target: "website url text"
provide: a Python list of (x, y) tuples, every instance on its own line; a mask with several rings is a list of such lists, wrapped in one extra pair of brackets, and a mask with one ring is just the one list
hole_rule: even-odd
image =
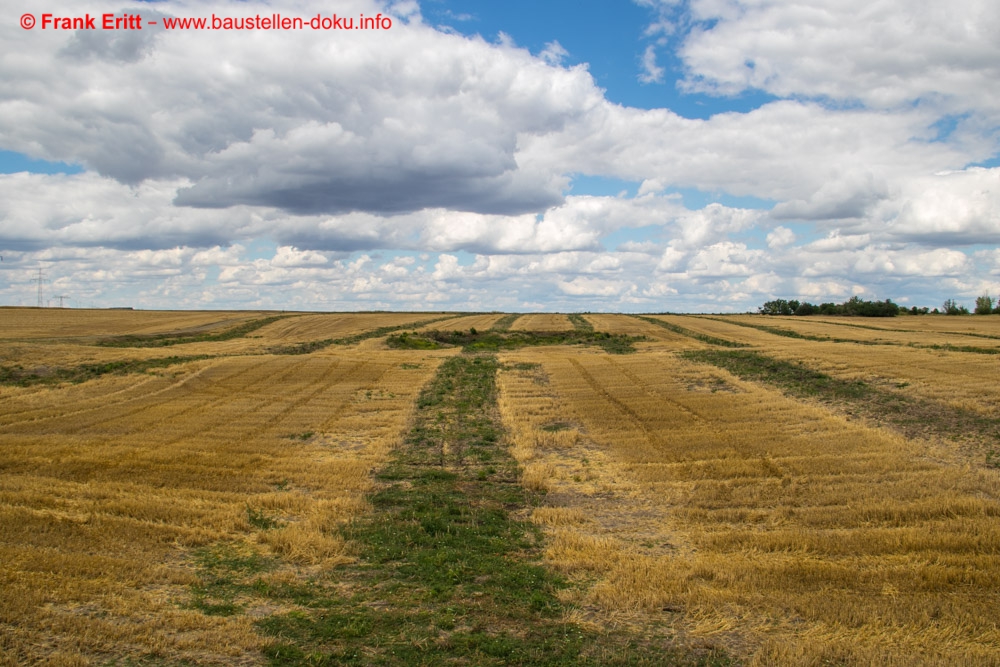
[[(43, 12), (39, 28), (46, 30), (138, 30), (158, 26), (160, 22), (165, 30), (227, 31), (238, 30), (390, 30), (393, 24), (392, 18), (380, 13), (374, 16), (361, 15), (346, 17), (335, 14), (327, 16), (320, 14), (309, 18), (297, 16), (291, 17), (277, 13), (266, 16), (257, 15), (241, 17), (218, 16), (213, 13), (210, 17), (163, 17), (161, 21), (151, 20), (144, 21), (139, 13), (108, 14), (65, 17)], [(37, 26), (34, 14), (22, 14), (20, 22), (23, 29), (30, 30)]]

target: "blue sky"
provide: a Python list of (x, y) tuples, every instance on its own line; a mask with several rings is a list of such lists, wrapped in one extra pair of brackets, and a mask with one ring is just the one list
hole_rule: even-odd
[[(775, 98), (761, 91), (752, 90), (726, 97), (681, 92), (672, 84), (683, 72), (684, 66), (669, 46), (681, 36), (668, 37), (667, 44), (657, 44), (663, 34), (647, 35), (647, 30), (657, 13), (651, 8), (630, 2), (608, 0), (583, 4), (564, 0), (494, 2), (441, 0), (423, 4), (423, 12), (429, 21), (465, 35), (478, 35), (490, 41), (496, 41), (500, 32), (509, 35), (516, 44), (539, 54), (553, 41), (566, 50), (565, 65), (585, 65), (610, 102), (644, 109), (667, 108), (686, 118), (706, 118), (720, 112), (749, 110)], [(649, 45), (656, 48), (658, 65), (664, 69), (664, 81), (657, 83), (644, 83), (639, 79), (644, 52)]]
[(82, 172), (83, 168), (79, 165), (73, 165), (60, 162), (53, 162), (31, 158), (25, 154), (12, 151), (0, 151), (0, 173), (13, 174), (11, 173), (25, 172), (41, 174), (73, 174)]
[[(34, 274), (44, 268), (50, 294), (70, 294), (73, 305), (197, 308), (540, 310), (741, 312), (775, 297), (829, 302), (857, 295), (931, 306), (1000, 291), (1000, 98), (996, 94), (1000, 8), (982, 3), (887, 0), (877, 6), (860, 0), (642, 0), (595, 3), (445, 0), (244, 2), (167, 0), (144, 4), (113, 3), (99, 11), (141, 11), (146, 18), (271, 15), (390, 15), (393, 29), (375, 32), (50, 31), (0, 25), (0, 191), (0, 304), (35, 304)], [(69, 0), (58, 0), (45, 10), (71, 15), (88, 10)]]
[(640, 84), (636, 76), (646, 40), (642, 35), (651, 18), (649, 10), (632, 3), (604, 2), (582, 4), (557, 0), (548, 3), (523, 0), (499, 3), (442, 0), (423, 4), (423, 11), (429, 22), (455, 30), (465, 35), (479, 35), (489, 41), (497, 41), (500, 33), (508, 34), (516, 44), (539, 54), (552, 42), (557, 42), (568, 52), (563, 62), (567, 65), (586, 65), (597, 85), (606, 90), (608, 100), (624, 105), (646, 108), (670, 106), (673, 91), (661, 86)]

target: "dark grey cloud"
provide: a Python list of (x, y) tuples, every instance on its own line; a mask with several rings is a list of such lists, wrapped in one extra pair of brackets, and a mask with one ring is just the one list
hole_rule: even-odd
[[(359, 211), (388, 215), (417, 211), (428, 208), (440, 208), (489, 214), (514, 215), (546, 209), (561, 202), (562, 197), (558, 190), (541, 182), (519, 187), (513, 170), (492, 178), (456, 175), (449, 177), (429, 173), (385, 172), (376, 177), (349, 175), (306, 183), (295, 183), (295, 179), (276, 179), (270, 182), (262, 178), (244, 177), (236, 184), (224, 175), (205, 178), (192, 187), (180, 190), (175, 200), (176, 205), (209, 208), (222, 208), (237, 205), (276, 207), (297, 215), (338, 214)], [(290, 181), (294, 184), (282, 186)]]
[[(187, 179), (174, 203), (179, 206), (221, 208), (243, 205), (278, 208), (295, 215), (334, 214), (356, 211), (391, 214), (437, 208), (492, 214), (518, 214), (560, 204), (565, 183), (558, 170), (534, 167), (520, 159), (520, 144), (527, 135), (556, 131), (603, 98), (585, 69), (562, 69), (515, 47), (441, 33), (419, 23), (399, 21), (392, 31), (377, 34), (268, 31), (228, 32), (166, 31), (150, 27), (134, 31), (81, 31), (45, 38), (15, 33), (19, 43), (47, 64), (30, 71), (0, 64), (7, 86), (0, 99), (17, 100), (12, 113), (0, 116), (0, 145), (73, 162), (130, 186), (152, 179)], [(166, 14), (254, 13), (245, 3), (213, 6), (165, 3), (154, 9), (141, 8), (146, 21)], [(345, 14), (383, 8), (368, 0), (344, 0), (337, 9)], [(321, 5), (307, 1), (287, 13), (309, 13)], [(53, 11), (75, 6), (56, 0)]]
[(888, 200), (892, 196), (885, 180), (865, 171), (863, 166), (859, 166), (855, 171), (824, 184), (807, 200), (797, 199), (779, 203), (772, 208), (771, 217), (777, 220), (801, 219), (806, 220), (839, 220), (864, 218), (881, 202)]

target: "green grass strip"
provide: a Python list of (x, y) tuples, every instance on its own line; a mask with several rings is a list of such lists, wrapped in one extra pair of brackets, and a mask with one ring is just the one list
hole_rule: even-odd
[(296, 355), (309, 354), (326, 348), (334, 344), (335, 339), (324, 339), (286, 345), (276, 346), (268, 348), (267, 352), (271, 354), (284, 355)]
[(633, 343), (646, 339), (642, 337), (589, 331), (537, 332), (527, 331), (499, 332), (492, 329), (488, 331), (429, 331), (419, 334), (406, 332), (388, 337), (386, 342), (389, 347), (396, 349), (409, 349), (422, 350), (461, 346), (466, 352), (496, 352), (502, 350), (511, 350), (529, 346), (572, 345), (590, 345), (599, 347), (612, 354), (625, 354), (636, 352)]
[(491, 328), (492, 331), (500, 332), (504, 332), (508, 331), (515, 321), (521, 317), (521, 314), (507, 314), (500, 318)]
[[(839, 321), (831, 321), (831, 319), (825, 319), (820, 321), (823, 324), (869, 330), (879, 332), (895, 332), (921, 334), (925, 335), (931, 333), (972, 337), (976, 338), (987, 339), (1000, 340), (1000, 335), (994, 335), (980, 332), (956, 331), (942, 331), (934, 332), (926, 330), (918, 330), (899, 328), (879, 327)], [(905, 317), (923, 317), (910, 315)], [(834, 317), (832, 316), (822, 316), (825, 317)]]
[(669, 330), (675, 333), (688, 337), (713, 345), (731, 348), (739, 348), (748, 347), (748, 345), (697, 332), (656, 318), (638, 315), (632, 315), (634, 317)]
[[(845, 343), (874, 346), (890, 346), (909, 347), (917, 349), (928, 349), (944, 351), (994, 355), (1000, 354), (1000, 348), (988, 348), (964, 345), (907, 343), (890, 341), (875, 341), (839, 338), (835, 337), (810, 335), (786, 329), (775, 327), (712, 317), (703, 318), (758, 330), (784, 337), (822, 342)], [(860, 325), (845, 325), (862, 328)]]
[(439, 322), (457, 318), (457, 317), (469, 315), (469, 313), (453, 313), (448, 315), (419, 321), (401, 325), (381, 327), (377, 329), (347, 337), (335, 339), (333, 344), (344, 345), (348, 345), (357, 343), (372, 338), (379, 338), (400, 331), (408, 329), (415, 329)]
[(862, 381), (849, 381), (837, 379), (799, 363), (775, 359), (755, 351), (744, 350), (734, 351), (710, 350), (696, 350), (679, 353), (682, 358), (711, 364), (723, 368), (745, 380), (755, 381), (776, 386), (794, 396), (802, 398), (815, 398), (832, 401), (858, 401), (871, 399), (877, 390)]
[(306, 586), (283, 593), (301, 609), (261, 620), (258, 627), (278, 641), (266, 651), (272, 665), (633, 665), (729, 664), (717, 655), (697, 657), (683, 652), (655, 632), (639, 637), (621, 631), (600, 633), (561, 620), (566, 610), (555, 594), (568, 584), (540, 565), (542, 534), (532, 523), (514, 518), (512, 511), (537, 503), (538, 498), (518, 484), (518, 466), (505, 449), (496, 403), (498, 362), (494, 356), (464, 355), (448, 359), (418, 400), (414, 424), (391, 464), (378, 475), (384, 487), (370, 499), (375, 512), (350, 524), (343, 532), (358, 549), (359, 562), (333, 572), (340, 593), (315, 594)]
[(121, 375), (145, 372), (149, 370), (204, 359), (211, 358), (211, 355), (192, 355), (190, 356), (173, 356), (155, 359), (135, 360), (124, 360), (92, 364), (85, 364), (69, 367), (43, 367), (28, 369), (18, 366), (0, 366), (0, 385), (8, 385), (25, 387), (39, 384), (80, 383), (109, 374)]
[(703, 319), (708, 319), (738, 326), (757, 330), (779, 336), (797, 339), (825, 342), (840, 342), (878, 344), (882, 343), (859, 341), (852, 339), (842, 339), (825, 336), (818, 336), (800, 333), (795, 331), (766, 325), (755, 324), (728, 319), (723, 319), (711, 317), (706, 317)]
[(118, 336), (101, 340), (96, 344), (105, 347), (162, 347), (188, 343), (224, 341), (242, 337), (267, 325), (293, 315), (282, 315), (257, 319), (218, 333), (182, 334), (183, 335), (169, 334), (139, 335)]
[(317, 340), (269, 348), (268, 352), (273, 354), (292, 355), (308, 354), (323, 349), (332, 345), (351, 345), (368, 339), (382, 337), (400, 331), (408, 329), (414, 329), (438, 322), (456, 318), (466, 314), (450, 314), (445, 316), (417, 321), (401, 325), (386, 326), (342, 338)]
[(567, 317), (573, 325), (575, 330), (581, 332), (593, 332), (594, 330), (593, 326), (590, 322), (586, 320), (584, 316), (580, 314), (575, 313), (573, 314), (568, 314)]
[(743, 379), (771, 385), (796, 398), (812, 398), (832, 404), (851, 414), (889, 425), (908, 437), (936, 436), (973, 444), (980, 452), (985, 448), (987, 465), (996, 443), (1000, 438), (1000, 418), (986, 416), (977, 412), (871, 385), (862, 381), (838, 379), (799, 363), (775, 359), (755, 351), (700, 350), (680, 352), (682, 358), (714, 365), (724, 369)]
[(908, 347), (915, 347), (921, 349), (930, 349), (943, 351), (993, 355), (1000, 354), (1000, 348), (987, 348), (975, 346), (944, 344), (928, 344), (924, 345), (909, 343)]

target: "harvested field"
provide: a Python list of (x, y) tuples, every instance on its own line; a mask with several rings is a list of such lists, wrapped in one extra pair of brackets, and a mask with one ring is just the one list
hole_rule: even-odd
[(219, 330), (270, 315), (248, 311), (229, 312), (221, 311), (149, 311), (31, 308), (0, 308), (0, 339), (25, 339), (29, 340), (131, 335), (142, 335)]
[(526, 314), (517, 319), (510, 328), (511, 331), (526, 331), (549, 332), (569, 331), (574, 329), (573, 325), (565, 315), (559, 314)]
[(160, 656), (172, 662), (182, 659), (204, 664), (259, 664), (265, 641), (255, 629), (254, 595), (241, 590), (219, 596), (201, 593), (201, 581), (217, 562), (233, 563), (269, 581), (292, 585), (317, 568), (326, 568), (351, 558), (335, 528), (365, 509), (372, 470), (381, 465), (406, 426), (417, 391), (436, 369), (442, 355), (414, 356), (382, 351), (377, 358), (355, 351), (331, 350), (305, 357), (243, 356), (189, 362), (144, 373), (105, 376), (80, 384), (2, 389), (0, 406), (0, 575), (5, 593), (0, 600), (0, 664), (26, 664), (51, 660), (64, 664), (100, 664), (127, 656)]
[[(999, 355), (957, 350), (956, 345), (993, 346), (997, 318), (898, 318), (889, 322), (836, 318), (401, 313), (322, 314), (109, 312), (5, 309), (4, 331), (39, 332), (0, 341), (0, 664), (337, 664), (350, 661), (424, 664), (443, 657), (455, 664), (956, 664), (1000, 665), (995, 609), (1000, 590)], [(912, 345), (919, 327), (951, 350)], [(439, 338), (396, 335), (414, 329), (442, 331)]]
[[(617, 358), (599, 354), (528, 350), (503, 356), (511, 371), (501, 376), (501, 406), (528, 484), (548, 489), (550, 501), (533, 516), (549, 533), (548, 561), (571, 575), (598, 580), (580, 599), (613, 618), (650, 617), (692, 635), (719, 638), (760, 664), (814, 664), (827, 660), (857, 664), (921, 663), (996, 664), (1000, 656), (1000, 636), (994, 624), (991, 600), (1000, 592), (1000, 475), (934, 463), (927, 447), (862, 426), (708, 367), (661, 353)], [(963, 631), (951, 624), (961, 617)]]
[[(935, 400), (954, 407), (979, 411), (984, 414), (995, 413), (1000, 407), (1000, 383), (995, 382), (1000, 373), (1000, 355), (975, 354), (939, 349), (914, 348), (903, 345), (870, 345), (798, 339), (737, 325), (721, 318), (669, 316), (657, 318), (679, 324), (692, 330), (734, 341), (765, 350), (772, 357), (799, 361), (839, 378), (856, 379), (893, 388), (903, 393)], [(740, 317), (737, 321), (766, 325), (771, 318), (758, 317), (751, 319)], [(987, 323), (979, 332), (985, 333), (992, 324), (992, 318), (986, 316)], [(963, 344), (957, 337), (953, 337), (952, 342)]]
[(334, 313), (330, 314), (308, 314), (280, 320), (266, 326), (255, 332), (256, 336), (268, 343), (291, 343), (327, 339), (338, 339), (385, 327), (405, 326), (417, 322), (441, 316), (443, 314), (365, 313), (361, 314), (349, 313)]
[(651, 340), (668, 342), (679, 348), (692, 347), (700, 347), (697, 342), (668, 329), (638, 318), (624, 315), (612, 314), (588, 314), (583, 317), (590, 322), (596, 331), (645, 337)]
[(696, 316), (654, 315), (649, 318), (674, 326), (679, 327), (694, 334), (717, 338), (742, 345), (755, 345), (765, 333), (753, 329), (745, 328), (729, 323), (720, 318), (712, 318)]
[(930, 319), (938, 327), (891, 328), (887, 326), (879, 327), (857, 322), (857, 318), (841, 318), (842, 321), (820, 320), (809, 317), (784, 317), (732, 316), (723, 321), (773, 329), (789, 335), (834, 342), (855, 342), (863, 344), (906, 346), (929, 348), (951, 348), (957, 351), (982, 349), (982, 353), (1000, 353), (1000, 318), (984, 317), (979, 327), (966, 326), (962, 331), (957, 327), (946, 327), (947, 323), (938, 318), (913, 317), (915, 321)]
[(809, 319), (837, 326), (857, 327), (895, 331), (950, 333), (979, 336), (1000, 336), (1000, 316), (931, 316), (907, 316), (892, 318), (867, 318), (862, 321), (858, 318), (817, 317)]
[[(141, 348), (116, 348), (57, 341), (48, 343), (14, 342), (0, 343), (0, 368), (20, 366), (27, 369), (40, 369), (69, 367), (81, 364), (93, 364), (127, 360), (148, 359), (161, 358), (186, 354), (173, 347)], [(0, 397), (4, 394), (0, 385)]]
[(456, 330), (465, 331), (474, 328), (480, 331), (486, 331), (496, 324), (504, 315), (496, 313), (494, 314), (472, 315), (443, 320), (423, 327), (417, 331), (441, 330), (446, 331)]

